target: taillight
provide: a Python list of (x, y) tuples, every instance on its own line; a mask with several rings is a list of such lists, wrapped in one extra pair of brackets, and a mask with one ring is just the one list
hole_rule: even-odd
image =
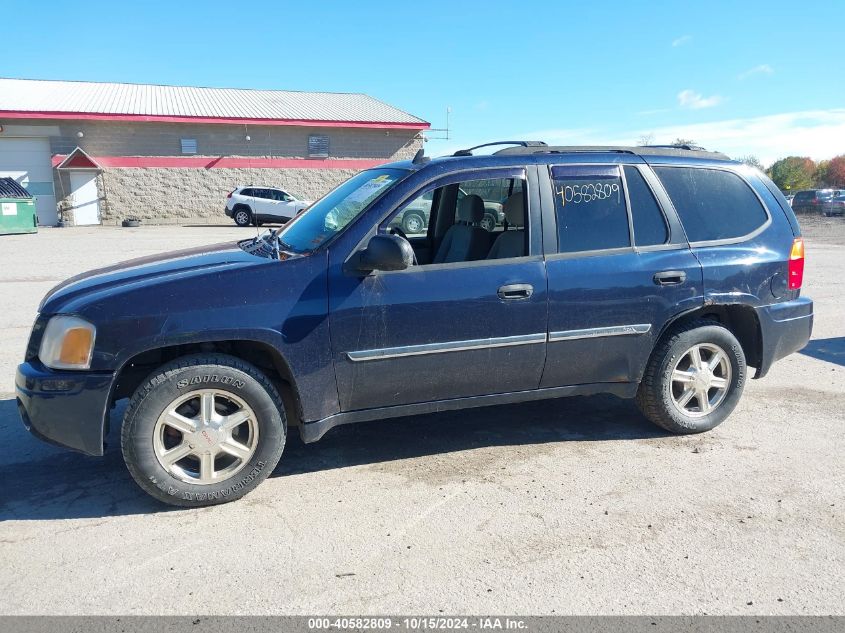
[(788, 264), (788, 289), (793, 290), (801, 288), (803, 282), (804, 264), (805, 256), (804, 243), (802, 238), (795, 238), (792, 244)]
[(233, 194), (236, 190), (232, 190), (234, 191), (229, 192), (227, 196), (227, 199), (231, 198)]

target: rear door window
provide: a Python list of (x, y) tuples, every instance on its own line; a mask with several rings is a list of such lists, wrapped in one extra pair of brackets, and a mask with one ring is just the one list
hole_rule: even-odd
[(767, 221), (768, 216), (759, 199), (744, 180), (730, 171), (705, 168), (669, 167), (654, 167), (676, 209), (690, 242), (699, 242), (738, 238), (752, 233)]
[(560, 253), (569, 253), (630, 247), (631, 243), (626, 205), (621, 176), (617, 166), (553, 166), (552, 171)]
[(639, 170), (632, 166), (624, 166), (624, 170), (633, 221), (634, 241), (637, 246), (663, 245), (669, 241), (669, 232), (666, 220), (650, 188)]

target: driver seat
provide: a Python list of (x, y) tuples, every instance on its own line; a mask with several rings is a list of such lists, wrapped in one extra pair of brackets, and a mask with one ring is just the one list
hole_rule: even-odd
[(480, 196), (471, 194), (464, 197), (459, 203), (456, 223), (448, 229), (432, 263), (448, 263), (479, 260), (484, 258), (489, 244), (487, 231), (477, 225), (484, 217), (485, 209), (483, 200)]

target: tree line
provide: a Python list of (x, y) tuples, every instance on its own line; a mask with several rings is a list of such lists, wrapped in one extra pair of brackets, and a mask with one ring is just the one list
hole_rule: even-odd
[[(764, 171), (782, 191), (797, 191), (806, 189), (829, 188), (845, 188), (845, 153), (828, 160), (813, 161), (810, 157), (791, 156), (777, 160), (766, 169), (756, 156), (750, 155), (737, 158), (742, 162)], [(676, 145), (696, 146), (695, 142), (689, 139), (677, 138), (671, 144)], [(652, 144), (653, 139), (652, 135), (643, 135), (639, 140), (638, 145), (647, 145)]]

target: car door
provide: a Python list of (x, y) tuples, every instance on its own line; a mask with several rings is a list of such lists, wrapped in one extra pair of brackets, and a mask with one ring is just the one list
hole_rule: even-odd
[(280, 204), (281, 206), (281, 193), (277, 190), (268, 188), (264, 188), (259, 190), (261, 197), (261, 213), (267, 220), (274, 221), (281, 219)]
[(645, 165), (593, 165), (555, 165), (541, 172), (549, 179), (544, 200), (544, 225), (557, 228), (547, 235), (547, 266), (549, 282), (549, 326), (547, 358), (541, 386), (546, 387), (594, 383), (638, 382), (663, 325), (674, 315), (702, 304), (702, 268), (689, 248), (686, 237), (666, 195), (651, 169)]
[(283, 190), (275, 190), (279, 200), (278, 209), (279, 217), (284, 220), (288, 220), (296, 216), (297, 210), (297, 202), (295, 198)]
[[(434, 189), (431, 233), (436, 225), (435, 213), (453, 223), (458, 182), (485, 178), (512, 177), (530, 181), (523, 193), (529, 219), (525, 253), (521, 257), (412, 266), (405, 270), (390, 272), (377, 271), (367, 274), (343, 272), (342, 262), (350, 257), (350, 251), (332, 250), (330, 272), (330, 331), (341, 409), (347, 411), (536, 389), (540, 381), (546, 348), (546, 280), (539, 229), (539, 202), (535, 167), (471, 171), (442, 178), (406, 198), (406, 206)], [(380, 223), (351, 252), (361, 249), (375, 232), (389, 232), (393, 218), (405, 207), (401, 205), (382, 214)]]

